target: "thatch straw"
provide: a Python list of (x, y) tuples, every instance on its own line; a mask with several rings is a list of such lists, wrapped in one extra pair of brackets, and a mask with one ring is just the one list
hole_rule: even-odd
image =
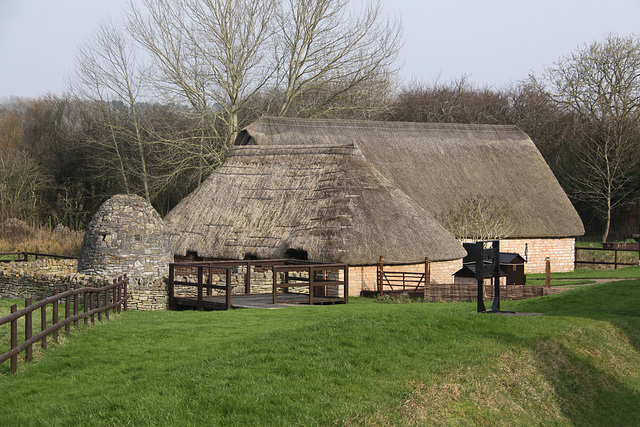
[(264, 117), (249, 126), (238, 137), (237, 144), (284, 145), (299, 143), (312, 145), (325, 144), (356, 143), (369, 163), (395, 186), (438, 219), (465, 205), (465, 201), (479, 199), (496, 201), (495, 211), (507, 213), (510, 218), (508, 237), (517, 238), (550, 237), (570, 237), (585, 234), (580, 218), (543, 158), (529, 137), (515, 126), (480, 125), (322, 120)]
[[(237, 259), (255, 256), (261, 258), (282, 258), (291, 249), (307, 252), (309, 259), (317, 261), (345, 262), (354, 265), (373, 265), (381, 254), (399, 262), (421, 262), (426, 256), (435, 261), (458, 259), (466, 255), (463, 247), (422, 208), (392, 184), (367, 162), (361, 151), (352, 144), (342, 145), (306, 145), (233, 147), (224, 163), (197, 189), (174, 208), (166, 217), (166, 228), (171, 237), (175, 255), (184, 255), (188, 252), (197, 252), (198, 256)], [(288, 139), (288, 144), (300, 142), (300, 135), (294, 139)]]

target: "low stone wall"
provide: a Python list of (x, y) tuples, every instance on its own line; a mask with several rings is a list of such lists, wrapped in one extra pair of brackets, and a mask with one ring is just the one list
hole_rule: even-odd
[[(0, 298), (19, 299), (31, 298), (38, 301), (44, 291), (48, 297), (52, 295), (56, 289), (60, 292), (65, 291), (67, 286), (93, 287), (102, 286), (113, 282), (117, 277), (94, 276), (76, 273), (77, 260), (40, 259), (35, 261), (0, 264)], [(164, 310), (168, 308), (168, 288), (166, 279), (146, 280), (131, 278), (128, 285), (128, 308), (136, 310)]]

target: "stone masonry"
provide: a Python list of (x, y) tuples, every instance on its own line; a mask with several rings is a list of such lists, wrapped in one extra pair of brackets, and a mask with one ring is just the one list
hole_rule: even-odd
[(87, 227), (78, 264), (78, 272), (89, 275), (113, 277), (126, 275), (136, 281), (152, 281), (168, 275), (168, 266), (173, 261), (170, 241), (164, 230), (162, 218), (148, 202), (136, 195), (115, 195), (100, 207)]

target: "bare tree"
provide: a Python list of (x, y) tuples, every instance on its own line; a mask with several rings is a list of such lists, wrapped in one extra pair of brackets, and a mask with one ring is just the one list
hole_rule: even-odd
[[(365, 86), (367, 92), (378, 95), (375, 88), (387, 85), (400, 44), (400, 24), (383, 18), (379, 2), (367, 4), (360, 10), (351, 10), (349, 0), (288, 0), (280, 3), (277, 16), (280, 55), (277, 59), (278, 72), (282, 79), (275, 87), (282, 85), (282, 95), (277, 114), (281, 116), (293, 115), (314, 116), (341, 99), (354, 93), (362, 94)], [(313, 95), (313, 102), (302, 103), (292, 112), (296, 100), (309, 99), (308, 94)]]
[(582, 135), (581, 143), (575, 146), (574, 153), (577, 169), (573, 177), (574, 197), (590, 203), (601, 215), (604, 225), (602, 240), (607, 241), (611, 225), (612, 210), (625, 202), (632, 189), (629, 185), (640, 162), (638, 125), (640, 118), (640, 40), (638, 36), (621, 37), (611, 34), (601, 42), (595, 42), (562, 58), (546, 70), (541, 78), (531, 80), (545, 91), (561, 107), (577, 116), (577, 131)]
[[(77, 83), (74, 87), (77, 93), (92, 100), (104, 125), (109, 131), (109, 140), (100, 142), (109, 148), (115, 157), (126, 193), (132, 191), (130, 174), (134, 172), (142, 184), (142, 192), (145, 199), (150, 200), (149, 179), (145, 149), (146, 143), (143, 136), (139, 106), (143, 91), (143, 70), (128, 40), (109, 23), (103, 23), (98, 29), (93, 39), (79, 48), (77, 56), (77, 67), (75, 79)], [(136, 146), (136, 163), (132, 163), (125, 153), (127, 143)]]
[(193, 110), (204, 116), (214, 117), (224, 122), (226, 132), (220, 136), (227, 145), (234, 141), (238, 131), (244, 124), (241, 117), (251, 117), (253, 108), (280, 116), (295, 115), (311, 117), (322, 114), (333, 114), (337, 108), (354, 109), (354, 103), (347, 106), (343, 101), (358, 96), (366, 108), (376, 104), (365, 100), (374, 96), (380, 98), (388, 93), (389, 80), (400, 43), (400, 24), (383, 18), (379, 3), (373, 3), (360, 10), (352, 9), (349, 0), (144, 0), (144, 10), (131, 3), (128, 13), (128, 31), (154, 60), (154, 80), (165, 98), (188, 103)]
[(440, 215), (439, 220), (443, 227), (453, 234), (457, 239), (481, 240), (505, 238), (509, 236), (513, 231), (515, 226), (512, 216), (507, 207), (502, 203), (498, 203), (493, 196), (489, 197), (478, 195), (478, 196), (460, 201), (456, 207), (443, 215)]

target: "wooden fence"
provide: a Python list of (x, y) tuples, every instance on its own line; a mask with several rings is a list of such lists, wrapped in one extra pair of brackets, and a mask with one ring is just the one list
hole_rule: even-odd
[[(578, 264), (597, 265), (613, 265), (614, 269), (618, 269), (618, 266), (637, 266), (640, 264), (637, 257), (634, 262), (624, 262), (619, 259), (619, 253), (632, 252), (640, 253), (639, 249), (635, 248), (634, 249), (621, 245), (607, 244), (605, 243), (603, 248), (593, 247), (575, 247), (575, 268), (577, 268)], [(578, 251), (593, 251), (597, 253), (608, 252), (614, 252), (614, 257), (613, 261), (591, 260), (578, 260)]]
[[(53, 334), (54, 341), (58, 342), (58, 330), (65, 326), (65, 333), (70, 333), (71, 322), (77, 328), (79, 319), (84, 319), (85, 326), (88, 322), (95, 323), (95, 316), (98, 315), (98, 321), (102, 321), (103, 313), (108, 320), (110, 310), (119, 313), (127, 310), (127, 284), (129, 279), (125, 277), (114, 281), (114, 283), (100, 288), (86, 287), (71, 289), (70, 285), (67, 285), (67, 291), (60, 293), (54, 290), (54, 295), (47, 298), (44, 292), (40, 301), (32, 303), (31, 298), (25, 299), (25, 308), (18, 310), (16, 303), (11, 308), (11, 314), (0, 318), (0, 326), (10, 323), (10, 350), (0, 355), (0, 364), (11, 359), (11, 372), (15, 374), (17, 370), (17, 356), (24, 351), (26, 361), (31, 363), (33, 356), (33, 345), (40, 340), (42, 348), (46, 349), (48, 336)], [(33, 336), (32, 313), (37, 309), (41, 309), (41, 331)], [(18, 345), (18, 320), (24, 316), (25, 334), (24, 342)], [(58, 304), (65, 299), (65, 310), (64, 319), (59, 322)], [(52, 318), (51, 325), (47, 327), (47, 317), (46, 306), (52, 304)], [(83, 312), (79, 313), (80, 295), (82, 295)], [(73, 299), (73, 315), (70, 313)]]
[[(405, 294), (412, 298), (422, 298), (433, 301), (455, 301), (476, 300), (478, 296), (478, 287), (476, 282), (470, 283), (452, 283), (446, 284), (434, 283), (431, 279), (429, 258), (425, 258), (424, 267), (424, 272), (389, 271), (389, 266), (384, 266), (384, 258), (380, 256), (377, 268), (377, 290), (361, 290), (361, 296), (371, 297), (387, 295), (395, 297)], [(530, 298), (544, 295), (546, 291), (544, 286), (519, 285), (510, 284), (500, 286), (500, 292), (501, 298), (512, 300)], [(495, 290), (492, 284), (484, 283), (483, 300), (493, 300)], [(546, 263), (547, 279), (546, 289), (550, 288), (549, 280), (550, 264), (548, 258)], [(513, 264), (504, 264), (509, 266)]]
[[(0, 253), (0, 258), (1, 256), (0, 262), (4, 263), (17, 262), (26, 262), (30, 260), (30, 256), (37, 260), (40, 258), (46, 258), (69, 259), (77, 259), (77, 256), (69, 256), (49, 254), (32, 252), (21, 251), (23, 252), (8, 252)], [(4, 258), (9, 257), (11, 258)]]
[[(236, 297), (247, 296), (251, 295), (251, 269), (271, 270), (273, 277), (271, 286), (274, 304), (277, 304), (277, 290), (281, 288), (285, 289), (307, 287), (310, 293), (305, 296), (309, 304), (314, 304), (315, 290), (328, 286), (342, 286), (344, 291), (344, 297), (331, 298), (327, 297), (315, 298), (315, 302), (331, 300), (333, 302), (348, 302), (348, 266), (344, 264), (332, 264), (298, 260), (284, 259), (272, 260), (233, 260), (201, 261), (173, 263), (169, 265), (169, 308), (173, 310), (182, 307), (191, 307), (201, 310), (205, 308), (228, 310), (232, 307), (231, 301), (232, 293), (232, 271), (236, 271), (238, 267), (245, 267), (244, 292), (232, 295)], [(176, 287), (195, 288), (196, 297), (185, 297), (177, 296)], [(326, 275), (326, 272), (343, 270), (343, 280), (327, 280), (319, 277)], [(224, 297), (224, 303), (215, 298), (211, 298), (213, 289), (219, 290)], [(211, 279), (216, 275), (223, 277), (224, 284), (217, 284)], [(308, 277), (289, 275), (293, 272), (306, 272)], [(278, 282), (278, 276), (281, 272), (285, 275), (283, 282)], [(185, 280), (178, 280), (179, 275), (183, 275)]]

